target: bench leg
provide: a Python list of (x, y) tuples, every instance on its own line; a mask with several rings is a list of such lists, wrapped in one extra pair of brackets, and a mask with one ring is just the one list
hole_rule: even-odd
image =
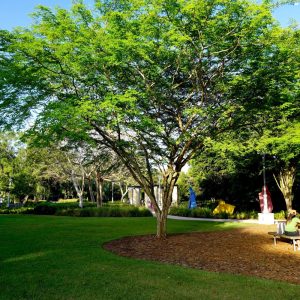
[(297, 240), (293, 239), (293, 250), (296, 251), (296, 241)]
[(274, 245), (278, 244), (276, 243), (277, 241), (276, 242), (277, 237), (275, 235), (274, 238)]

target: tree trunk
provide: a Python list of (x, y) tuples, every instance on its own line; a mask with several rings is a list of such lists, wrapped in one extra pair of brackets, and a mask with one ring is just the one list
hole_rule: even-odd
[(26, 204), (28, 200), (29, 196), (30, 195), (26, 195), (23, 200), (22, 203), (22, 204)]
[(83, 195), (81, 194), (77, 195), (79, 196), (79, 207), (82, 208), (83, 208)]
[(78, 197), (79, 197), (79, 207), (82, 208), (83, 208), (83, 200), (84, 184), (84, 174), (82, 177), (82, 183), (81, 188), (80, 188), (76, 178), (73, 169), (71, 175), (72, 179), (72, 181)]
[(121, 193), (121, 202), (125, 202), (124, 199), (126, 195), (128, 192), (128, 187), (127, 183), (125, 186), (125, 190), (124, 192), (122, 184), (120, 181), (119, 185)]
[(294, 166), (287, 166), (289, 167), (282, 168), (277, 178), (273, 173), (273, 175), (276, 182), (284, 197), (286, 204), (287, 210), (293, 209), (292, 208), (292, 202), (294, 197), (292, 189), (293, 189), (293, 185), (295, 180), (296, 171), (296, 167)]
[(167, 218), (168, 210), (162, 210), (156, 214), (157, 222), (157, 230), (156, 234), (157, 238), (161, 239), (165, 239), (167, 235)]
[(88, 180), (88, 185), (90, 197), (91, 202), (93, 202), (94, 204), (95, 200), (92, 184), (91, 178), (89, 175)]
[(103, 183), (104, 181), (102, 177), (101, 176), (100, 172), (96, 171), (96, 185), (97, 191), (96, 195), (97, 207), (102, 207), (103, 201)]
[[(154, 206), (156, 216), (157, 220), (157, 232), (156, 234), (157, 238), (162, 239), (166, 238), (167, 234), (167, 218), (170, 206), (171, 206), (172, 200), (172, 196), (175, 184), (176, 184), (179, 174), (179, 173), (174, 171), (171, 166), (170, 168), (169, 166), (168, 172), (167, 170), (163, 177), (162, 194), (162, 207), (159, 207), (159, 202), (157, 198), (156, 200), (153, 194), (151, 198), (149, 195), (148, 195)], [(160, 191), (158, 191), (157, 196), (160, 197)]]

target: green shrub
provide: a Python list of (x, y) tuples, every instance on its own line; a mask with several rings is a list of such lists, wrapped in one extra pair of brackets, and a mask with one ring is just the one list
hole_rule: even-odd
[(191, 209), (190, 209), (183, 207), (171, 207), (169, 213), (171, 215), (187, 217), (191, 217)]
[(249, 219), (257, 219), (258, 217), (258, 212), (254, 211), (244, 211), (242, 212), (236, 212), (233, 216), (233, 218), (240, 219), (240, 220)]
[(33, 209), (33, 214), (42, 215), (54, 215), (56, 213), (57, 209), (57, 207), (56, 207), (50, 203), (44, 202), (46, 203), (38, 203)]
[[(59, 214), (59, 211), (64, 210), (69, 210), (80, 209), (79, 206), (78, 202), (39, 202), (34, 206), (33, 213), (35, 214), (50, 215)], [(89, 208), (96, 207), (96, 203), (86, 202), (84, 202), (84, 208)]]
[(282, 210), (279, 212), (274, 213), (274, 219), (279, 220), (285, 219), (286, 217), (286, 212), (283, 210)]
[(119, 206), (123, 207), (125, 206), (129, 207), (127, 206), (133, 206), (130, 204), (125, 202), (121, 202), (120, 200), (115, 201), (117, 200), (113, 201), (115, 202), (108, 201), (110, 202), (103, 203), (103, 206)]
[(184, 202), (180, 202), (180, 204), (176, 207), (181, 208), (186, 208), (187, 210), (189, 202), (190, 201), (182, 201)]
[[(52, 206), (57, 207), (59, 209), (66, 209), (75, 208), (73, 209), (79, 208), (79, 203), (77, 202), (50, 202)], [(83, 207), (85, 208), (92, 207), (96, 207), (96, 203), (88, 202), (83, 202)]]
[(198, 205), (201, 207), (205, 207), (211, 209), (212, 211), (218, 206), (219, 202), (220, 201), (213, 198), (212, 199), (206, 200), (198, 201)]
[(206, 207), (199, 207), (191, 210), (191, 215), (192, 217), (205, 218), (209, 218), (213, 217), (212, 210), (210, 208)]
[(79, 201), (79, 200), (75, 198), (73, 199), (58, 199), (57, 203), (77, 203), (77, 206)]
[(180, 207), (171, 207), (169, 213), (171, 215), (173, 215), (185, 217), (206, 218), (210, 218), (214, 215), (212, 215), (212, 211), (210, 208), (206, 207), (200, 207), (192, 209), (184, 208), (186, 207), (182, 207), (178, 206)]
[(0, 210), (0, 214), (28, 214), (32, 213), (33, 209), (34, 208), (28, 207), (20, 207), (18, 208), (1, 208)]
[(104, 206), (99, 208), (94, 207), (70, 209), (64, 209), (58, 210), (55, 214), (59, 216), (94, 217), (148, 217), (152, 216), (151, 212), (148, 209), (144, 208), (140, 208), (132, 206), (128, 207), (114, 206), (112, 207), (108, 206)]
[(247, 218), (247, 213), (245, 212), (236, 212), (235, 214), (235, 218), (238, 219), (242, 220)]
[(23, 204), (23, 207), (35, 207), (36, 206), (38, 202), (34, 202), (34, 201), (29, 200), (27, 201)]
[(193, 209), (184, 208), (179, 206), (180, 207), (171, 207), (169, 213), (169, 214), (179, 216), (185, 217), (206, 218), (228, 219), (257, 219), (259, 214), (255, 211), (249, 211), (237, 212), (233, 214), (224, 213), (220, 213), (215, 215), (214, 216), (212, 212), (213, 210), (209, 207), (200, 207)]
[(212, 216), (217, 219), (231, 219), (229, 218), (233, 219), (235, 216), (226, 212), (221, 212)]
[(96, 203), (84, 202), (84, 208), (79, 208), (78, 203), (73, 201), (59, 202), (52, 202), (40, 201), (38, 202), (29, 202), (26, 206), (18, 208), (8, 208), (4, 207), (0, 209), (0, 213), (5, 214), (14, 214), (18, 213), (44, 215), (54, 215), (89, 217), (133, 217), (148, 216), (152, 216), (151, 212), (147, 209), (143, 207), (137, 207), (119, 202), (109, 203), (104, 204), (104, 206), (100, 208), (96, 208)]
[(55, 215), (58, 216), (66, 216), (79, 217), (80, 215), (81, 209), (79, 208), (69, 208), (65, 209), (60, 209), (55, 212)]
[(89, 217), (94, 216), (91, 208), (84, 208), (82, 209), (76, 209), (72, 210), (75, 211), (75, 215), (77, 211), (78, 213), (79, 214), (75, 216), (84, 217)]
[(248, 217), (250, 219), (258, 219), (258, 212), (256, 211), (250, 211)]

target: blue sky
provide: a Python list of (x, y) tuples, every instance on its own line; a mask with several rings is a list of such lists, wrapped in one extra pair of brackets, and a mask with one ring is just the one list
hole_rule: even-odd
[[(45, 5), (51, 7), (59, 6), (69, 8), (71, 5), (72, 0), (0, 0), (0, 28), (10, 30), (17, 26), (26, 26), (31, 25), (32, 21), (28, 14), (33, 13), (35, 6), (40, 4)], [(290, 19), (295, 19), (300, 25), (300, 4), (295, 6), (287, 5), (282, 7), (278, 9), (274, 12), (274, 17), (280, 22), (282, 26), (288, 26)], [(84, 0), (85, 3), (92, 7), (94, 0)]]
[[(27, 26), (31, 24), (32, 20), (29, 14), (32, 13), (37, 5), (43, 5), (48, 6), (53, 8), (57, 6), (66, 8), (70, 8), (73, 0), (0, 0), (0, 28), (10, 30), (15, 27), (20, 26)], [(93, 0), (85, 0), (84, 2), (92, 7), (94, 2)]]

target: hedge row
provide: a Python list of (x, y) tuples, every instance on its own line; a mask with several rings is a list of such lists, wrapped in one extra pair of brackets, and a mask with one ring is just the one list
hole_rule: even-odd
[(255, 219), (259, 218), (257, 212), (253, 211), (249, 212), (238, 212), (233, 214), (223, 213), (218, 214), (214, 215), (212, 209), (207, 207), (199, 207), (194, 209), (190, 209), (181, 207), (172, 207), (169, 213), (172, 215), (187, 217), (202, 218), (209, 218), (230, 219)]
[(5, 214), (25, 214), (48, 215), (68, 216), (89, 217), (145, 217), (152, 216), (151, 212), (147, 209), (143, 207), (137, 207), (126, 205), (106, 205), (102, 207), (98, 208), (92, 203), (85, 203), (85, 207), (81, 209), (78, 207), (78, 203), (61, 203), (41, 202), (33, 206), (9, 209), (8, 208), (0, 209), (0, 213)]
[[(96, 203), (84, 203), (84, 208), (80, 209), (77, 202), (69, 203), (40, 202), (40, 203), (26, 207), (14, 208), (0, 208), (0, 214), (26, 214), (49, 215), (69, 216), (90, 217), (143, 217), (152, 216), (151, 212), (147, 209), (143, 207), (136, 207), (119, 203), (108, 204), (104, 204), (104, 206), (99, 208), (95, 207)], [(171, 207), (169, 214), (178, 216), (200, 218), (211, 218), (234, 219), (258, 219), (258, 213), (254, 211), (248, 212), (236, 212), (231, 215), (224, 213), (214, 215), (211, 208), (207, 207), (200, 207), (193, 209), (189, 209), (180, 205), (180, 207)], [(284, 210), (274, 214), (275, 219), (285, 219), (286, 214)]]
[(33, 213), (33, 208), (31, 207), (20, 207), (18, 208), (0, 208), (0, 214), (28, 214)]
[(58, 210), (54, 215), (65, 216), (88, 217), (151, 217), (152, 215), (150, 211), (148, 209), (139, 207), (104, 207), (106, 206), (98, 208), (68, 209)]
[[(212, 209), (207, 207), (199, 207), (194, 209), (190, 209), (183, 207), (171, 207), (169, 214), (171, 215), (187, 217), (204, 218), (212, 218), (233, 219), (238, 219), (242, 220), (247, 219), (258, 219), (258, 212), (254, 211), (234, 212), (236, 213), (231, 214), (223, 213), (214, 215)], [(274, 218), (277, 219), (285, 219), (286, 217), (286, 212), (282, 210), (282, 211), (274, 213)]]

